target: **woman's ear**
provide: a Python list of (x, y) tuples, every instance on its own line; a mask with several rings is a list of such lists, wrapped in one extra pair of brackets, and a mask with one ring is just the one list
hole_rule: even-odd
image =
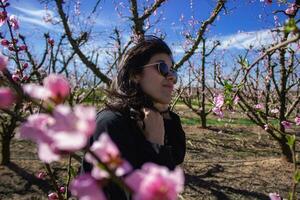
[(139, 75), (133, 75), (132, 79), (131, 79), (134, 83), (138, 84), (140, 82), (141, 76)]

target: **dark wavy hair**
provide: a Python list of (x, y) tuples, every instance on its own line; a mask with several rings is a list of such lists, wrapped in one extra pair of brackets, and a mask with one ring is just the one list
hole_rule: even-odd
[(107, 107), (116, 110), (123, 111), (126, 109), (132, 109), (139, 110), (144, 107), (153, 108), (153, 103), (151, 98), (146, 94), (142, 90), (139, 84), (134, 82), (134, 77), (139, 74), (143, 74), (143, 70), (142, 66), (146, 65), (149, 61), (155, 54), (162, 53), (166, 53), (172, 57), (172, 52), (168, 45), (161, 39), (157, 37), (153, 36), (145, 36), (144, 39), (138, 42), (124, 54), (123, 58), (118, 67), (118, 72), (117, 76), (113, 81), (109, 90), (108, 91), (108, 98), (106, 104)]

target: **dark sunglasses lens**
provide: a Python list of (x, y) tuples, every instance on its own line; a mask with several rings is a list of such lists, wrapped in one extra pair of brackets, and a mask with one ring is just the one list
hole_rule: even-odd
[(159, 72), (165, 77), (169, 74), (169, 69), (167, 64), (163, 62), (161, 62), (160, 64), (159, 62), (158, 68)]

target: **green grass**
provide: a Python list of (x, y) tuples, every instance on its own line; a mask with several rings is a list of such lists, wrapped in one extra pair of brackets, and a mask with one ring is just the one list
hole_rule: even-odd
[[(236, 119), (230, 121), (229, 119), (225, 119), (217, 120), (219, 119), (208, 118), (207, 121), (207, 125), (220, 125), (231, 124), (246, 125), (248, 126), (257, 125), (249, 119), (244, 118)], [(200, 123), (200, 118), (195, 118), (197, 117), (191, 118), (181, 117), (182, 124), (187, 125), (199, 125)]]

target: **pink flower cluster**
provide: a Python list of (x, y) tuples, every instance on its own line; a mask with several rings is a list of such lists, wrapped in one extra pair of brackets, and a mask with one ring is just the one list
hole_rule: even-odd
[(295, 122), (297, 126), (300, 126), (300, 115), (299, 115), (295, 117)]
[[(183, 171), (179, 168), (177, 168), (173, 171), (169, 171), (166, 167), (161, 166), (151, 163), (147, 163), (142, 166), (142, 169), (134, 171), (125, 177), (125, 183), (133, 192), (133, 200), (150, 200), (154, 199), (161, 200), (176, 200), (178, 194), (183, 191), (184, 179)], [(109, 178), (109, 174), (98, 166), (97, 160), (89, 153), (84, 157), (87, 161), (93, 164), (93, 168), (91, 174), (87, 173), (79, 176), (72, 181), (70, 189), (73, 195), (77, 196), (79, 200), (88, 199), (96, 199), (103, 200), (107, 199), (100, 188), (103, 183), (103, 179)], [(121, 159), (119, 150), (106, 133), (102, 133), (97, 141), (94, 142), (90, 150), (119, 177), (129, 173), (132, 169), (128, 162)]]
[(215, 114), (222, 118), (224, 117), (224, 114), (222, 110), (222, 106), (224, 105), (224, 96), (222, 94), (218, 94), (218, 95), (214, 97), (213, 104), (214, 106), (212, 110)]
[(291, 123), (287, 121), (282, 121), (281, 123), (284, 127), (286, 129), (291, 128)]
[(281, 196), (277, 193), (269, 193), (269, 196), (270, 200), (282, 200)]
[(42, 86), (35, 84), (30, 83), (23, 86), (24, 91), (32, 97), (35, 98), (43, 100), (51, 100), (55, 103), (57, 104), (62, 103), (69, 94), (70, 92), (70, 87), (68, 82), (63, 76), (55, 74), (51, 74), (43, 80), (43, 86)]
[(28, 117), (27, 122), (23, 123), (20, 128), (20, 137), (34, 141), (38, 144), (38, 154), (40, 159), (45, 162), (48, 163), (59, 160), (61, 155), (67, 152), (73, 152), (82, 149), (86, 144), (89, 138), (93, 133), (95, 129), (96, 125), (95, 119), (96, 115), (95, 109), (91, 107), (85, 107), (80, 105), (76, 105), (73, 111), (69, 106), (63, 105), (58, 105), (54, 110), (53, 115), (43, 114), (35, 114)]
[[(114, 171), (117, 176), (122, 176), (124, 175), (132, 170), (132, 168), (129, 163), (121, 158), (121, 155), (117, 147), (112, 141), (108, 135), (107, 133), (102, 133), (98, 139), (98, 140), (94, 142), (90, 149), (96, 156), (112, 170)], [(100, 180), (104, 178), (108, 178), (109, 174), (105, 171), (102, 170), (97, 166), (98, 162), (90, 153), (86, 153), (85, 160), (90, 163), (93, 164), (93, 168), (91, 174), (94, 178)]]
[(128, 176), (125, 180), (129, 187), (131, 187), (134, 192), (133, 199), (136, 200), (150, 200), (154, 199), (159, 200), (173, 200), (177, 199), (178, 194), (183, 191), (184, 179), (183, 171), (179, 168), (177, 168), (173, 171), (169, 171), (166, 167), (161, 166), (151, 163), (145, 163), (141, 170), (137, 170)]

